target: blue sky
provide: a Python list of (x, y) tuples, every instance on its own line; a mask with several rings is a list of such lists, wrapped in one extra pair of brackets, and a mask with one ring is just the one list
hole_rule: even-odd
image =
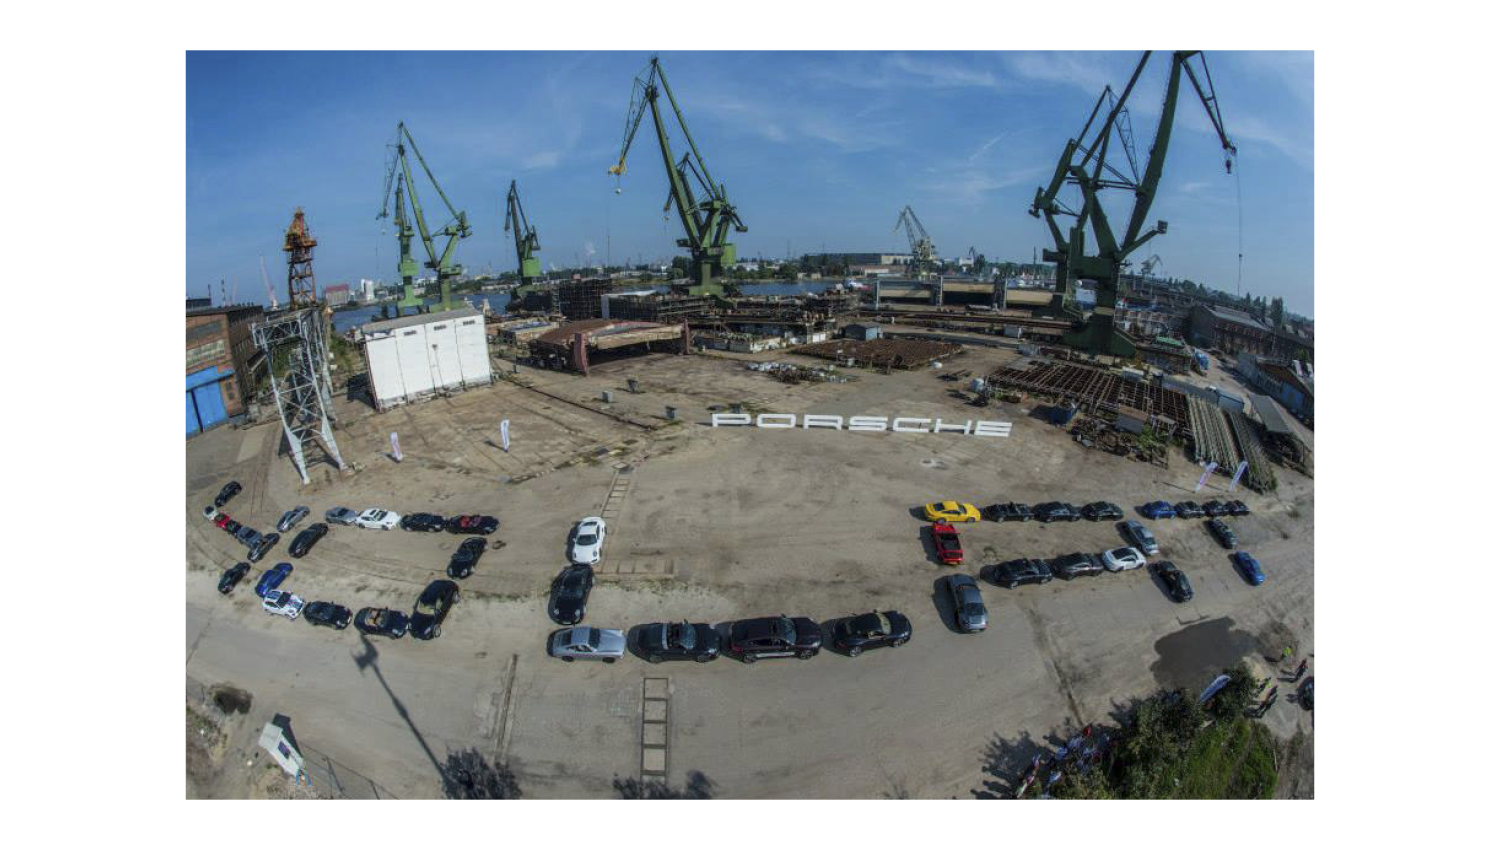
[[(528, 216), (539, 231), (544, 267), (592, 261), (670, 258), (680, 226), (661, 214), (667, 184), (648, 118), (637, 137), (619, 195), (606, 169), (618, 154), (633, 78), (649, 60), (646, 52), (530, 53), (192, 53), (187, 54), (187, 293), (199, 296), (221, 279), (237, 280), (240, 300), (264, 300), (258, 261), (263, 254), (273, 282), (285, 290), (281, 237), (295, 207), (302, 206), (320, 243), (315, 263), (320, 286), (365, 277), (395, 280), (396, 243), (388, 223), (377, 221), (387, 144), (404, 119), (450, 199), (467, 213), (474, 233), (456, 252), (471, 272), (514, 270), (514, 249), (503, 229), (505, 192), (516, 178)], [(900, 207), (911, 203), (945, 257), (975, 249), (992, 259), (1028, 260), (1047, 240), (1045, 224), (1025, 212), (1106, 83), (1122, 89), (1139, 53), (770, 53), (662, 53), (663, 66), (701, 151), (750, 230), (735, 237), (741, 257), (810, 252), (904, 250), (906, 237), (892, 232)], [(1285, 298), (1290, 310), (1313, 312), (1313, 54), (1220, 52), (1207, 57), (1228, 130), (1239, 149), (1239, 180), (1226, 174), (1209, 121), (1185, 82), (1162, 185), (1149, 220), (1166, 219), (1171, 228), (1135, 256), (1160, 255), (1162, 272), (1234, 291), (1242, 212), (1245, 290)], [(1157, 53), (1130, 101), (1139, 157), (1146, 157), (1159, 113), (1170, 56)], [(440, 202), (429, 190), (422, 195), (431, 225), (438, 226)], [(1112, 219), (1124, 220), (1126, 206), (1111, 204)]]

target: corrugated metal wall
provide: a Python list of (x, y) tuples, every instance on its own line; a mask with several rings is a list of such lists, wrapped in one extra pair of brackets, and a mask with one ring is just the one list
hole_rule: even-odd
[(369, 337), (365, 343), (370, 371), (370, 384), (377, 408), (382, 409), (428, 396), (441, 389), (456, 389), (489, 384), (492, 378), (482, 316), (469, 316), (457, 319), (436, 317), (431, 324), (399, 328), (386, 335)]
[(228, 419), (223, 395), (222, 382), (233, 376), (233, 370), (226, 367), (212, 366), (186, 376), (186, 435), (190, 436), (218, 425)]

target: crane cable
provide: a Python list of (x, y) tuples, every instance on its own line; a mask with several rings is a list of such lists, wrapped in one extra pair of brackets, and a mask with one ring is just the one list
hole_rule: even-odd
[[(1243, 202), (1242, 198), (1240, 168), (1235, 168), (1237, 213), (1238, 222), (1237, 229), (1237, 273), (1236, 296), (1240, 296), (1242, 283), (1243, 259)], [(1237, 153), (1233, 156), (1235, 163), (1239, 164)]]

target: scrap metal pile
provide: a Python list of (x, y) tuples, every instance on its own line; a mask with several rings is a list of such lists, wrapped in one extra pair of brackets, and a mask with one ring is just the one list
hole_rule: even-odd
[(749, 370), (767, 373), (778, 381), (790, 384), (798, 384), (804, 382), (847, 383), (850, 378), (836, 373), (832, 367), (810, 367), (777, 362), (746, 364)]
[(1146, 382), (1129, 380), (1106, 370), (1067, 363), (1040, 363), (1031, 365), (1029, 369), (1006, 367), (989, 376), (989, 383), (1048, 397), (1055, 401), (1071, 401), (1083, 412), (1111, 419), (1123, 408), (1132, 408), (1144, 412), (1159, 424), (1167, 424), (1167, 432), (1174, 435), (1183, 433), (1188, 421), (1187, 398), (1183, 393)]
[(1153, 464), (1165, 468), (1167, 464), (1167, 443), (1160, 439), (1153, 439), (1150, 434), (1134, 434), (1119, 430), (1094, 417), (1082, 416), (1074, 419), (1070, 432), (1076, 442), (1086, 448), (1095, 448), (1115, 455)]
[(909, 369), (926, 365), (938, 360), (956, 355), (962, 350), (962, 346), (952, 343), (923, 340), (892, 338), (865, 341), (843, 339), (811, 344), (795, 349), (796, 353), (842, 362), (852, 360), (855, 365), (883, 368)]

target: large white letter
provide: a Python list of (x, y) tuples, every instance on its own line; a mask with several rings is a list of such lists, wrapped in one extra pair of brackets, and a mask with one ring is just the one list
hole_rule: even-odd
[[(757, 415), (756, 420), (757, 427), (768, 428), (794, 428), (796, 423), (796, 415), (785, 413), (767, 413)], [(767, 421), (775, 419), (781, 421)]]
[(808, 414), (803, 416), (803, 429), (816, 427), (831, 428), (837, 430), (841, 430), (843, 426), (843, 417), (836, 415), (826, 415)]
[(747, 425), (751, 424), (751, 418), (749, 414), (737, 413), (712, 413), (712, 427), (718, 427), (722, 425), (730, 426)]
[(848, 430), (853, 431), (885, 431), (887, 428), (887, 421), (885, 417), (854, 416), (849, 418)]
[[(926, 424), (932, 420), (924, 418), (902, 417), (897, 417), (892, 421), (891, 430), (895, 432), (906, 433), (927, 433), (928, 431)], [(903, 427), (902, 422), (911, 423), (923, 423), (919, 426), (915, 427)]]
[(978, 436), (987, 436), (1006, 437), (1010, 436), (1012, 423), (1008, 422), (980, 420), (974, 424), (973, 435)]
[(932, 433), (939, 433), (944, 431), (955, 432), (966, 434), (970, 434), (972, 423), (971, 421), (965, 421), (962, 425), (952, 424), (945, 425), (941, 419), (937, 419), (932, 429)]

